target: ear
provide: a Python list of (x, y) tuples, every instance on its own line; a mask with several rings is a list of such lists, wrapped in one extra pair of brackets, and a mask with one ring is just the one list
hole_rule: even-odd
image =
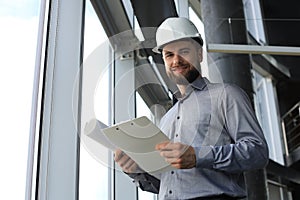
[(199, 62), (201, 63), (203, 60), (203, 49), (201, 46), (199, 49), (198, 47), (198, 52)]

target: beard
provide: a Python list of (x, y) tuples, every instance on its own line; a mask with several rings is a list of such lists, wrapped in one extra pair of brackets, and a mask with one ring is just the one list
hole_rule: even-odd
[(193, 82), (200, 74), (199, 69), (198, 71), (195, 67), (191, 67), (191, 69), (187, 72), (183, 74), (177, 74), (177, 75), (171, 71), (170, 70), (167, 74), (169, 78), (177, 84), (182, 85), (187, 85)]

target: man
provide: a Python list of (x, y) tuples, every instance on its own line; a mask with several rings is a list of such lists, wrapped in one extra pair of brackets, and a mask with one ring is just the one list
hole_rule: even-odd
[(246, 196), (243, 172), (265, 167), (268, 161), (268, 149), (264, 136), (256, 118), (247, 95), (239, 87), (229, 84), (212, 84), (205, 78), (201, 76), (200, 70), (202, 59), (202, 49), (203, 41), (195, 26), (187, 18), (168, 18), (159, 27), (156, 34), (157, 46), (152, 50), (162, 54), (168, 77), (177, 84), (179, 90), (175, 95), (178, 101), (166, 114), (161, 121), (160, 128), (173, 142), (164, 142), (156, 145), (156, 149), (160, 152), (161, 156), (177, 170), (162, 173), (159, 180), (140, 169), (136, 163), (120, 150), (115, 151), (115, 160), (129, 176), (133, 178), (139, 187), (144, 190), (159, 193), (159, 199), (212, 199), (216, 200), (239, 199)]

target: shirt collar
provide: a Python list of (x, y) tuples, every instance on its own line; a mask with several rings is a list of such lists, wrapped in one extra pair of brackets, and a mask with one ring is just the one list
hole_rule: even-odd
[[(186, 93), (185, 97), (189, 96), (189, 95), (194, 89), (199, 90), (204, 90), (207, 86), (208, 83), (210, 83), (208, 79), (205, 77), (200, 77), (198, 78), (188, 85), (186, 89)], [(185, 98), (183, 97), (182, 97), (180, 92), (178, 89), (174, 94), (174, 96), (178, 99)]]
[(193, 88), (200, 90), (204, 90), (209, 82), (209, 80), (205, 77), (200, 77), (198, 78), (190, 84)]

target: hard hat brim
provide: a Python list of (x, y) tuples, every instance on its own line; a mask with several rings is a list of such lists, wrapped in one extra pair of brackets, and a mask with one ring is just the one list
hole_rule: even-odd
[(194, 40), (202, 46), (203, 46), (203, 41), (201, 37), (202, 36), (198, 36), (196, 37), (184, 37), (174, 40), (170, 41), (160, 45), (153, 48), (152, 49), (153, 52), (160, 54), (162, 53), (162, 49), (168, 44), (182, 40), (187, 39), (189, 38)]

